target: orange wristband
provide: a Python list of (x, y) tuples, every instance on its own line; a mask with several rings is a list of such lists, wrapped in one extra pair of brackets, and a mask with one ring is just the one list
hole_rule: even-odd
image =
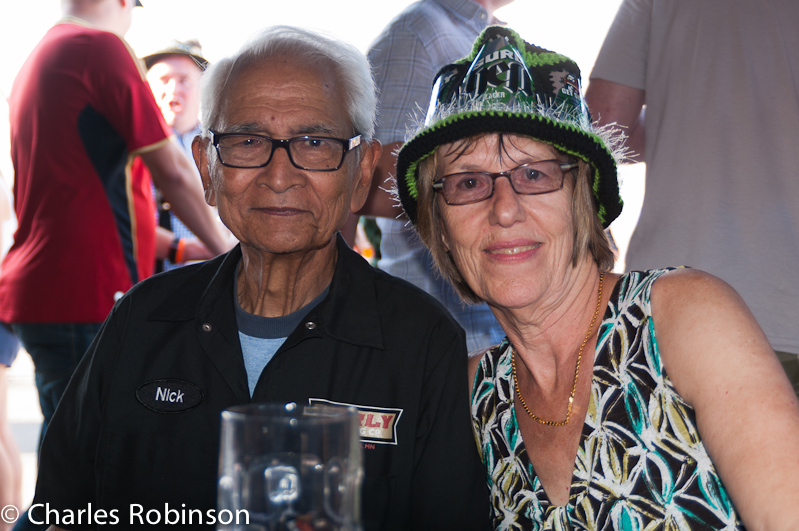
[(184, 262), (184, 256), (187, 243), (185, 238), (181, 238), (178, 240), (174, 259), (172, 263), (179, 264)]

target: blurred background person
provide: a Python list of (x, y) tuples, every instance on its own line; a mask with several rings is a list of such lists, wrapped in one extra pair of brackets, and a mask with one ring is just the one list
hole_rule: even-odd
[(430, 99), (431, 81), (441, 67), (468, 54), (476, 38), (487, 25), (496, 22), (492, 12), (513, 0), (422, 0), (411, 5), (393, 20), (371, 46), (368, 55), (379, 91), (379, 107), (376, 137), (384, 147), (373, 181), (369, 200), (359, 214), (367, 216), (382, 216), (376, 220), (380, 231), (379, 261), (377, 266), (394, 275), (409, 281), (428, 292), (445, 305), (467, 333), (467, 348), (471, 351), (500, 343), (504, 334), (486, 304), (465, 305), (450, 285), (438, 275), (429, 253), (417, 238), (399, 206), (387, 191), (392, 185), (396, 162), (396, 152), (401, 144), (412, 116), (425, 108)]
[(763, 328), (799, 396), (799, 286), (795, 273), (799, 259), (799, 90), (799, 3), (794, 0), (702, 0), (623, 0), (592, 71), (586, 97), (592, 113), (602, 124), (614, 123), (624, 126), (629, 148), (638, 154), (633, 160), (646, 162), (646, 188), (640, 218), (630, 241), (625, 263), (628, 270), (642, 270), (666, 264), (687, 264), (720, 276), (739, 292)]
[(470, 56), (440, 71), (427, 118), (398, 154), (398, 196), (442, 272), (468, 301), (486, 301), (508, 335), (501, 345), (471, 357), (472, 418), (490, 488), (495, 529), (745, 529), (783, 530), (799, 528), (799, 452), (799, 404), (766, 338), (743, 301), (728, 284), (700, 270), (667, 268), (613, 275), (613, 254), (603, 230), (621, 213), (614, 152), (615, 137), (592, 124), (580, 91), (580, 69), (568, 57), (528, 44), (506, 28), (488, 28)]
[[(191, 145), (194, 137), (201, 133), (200, 118), (200, 79), (209, 62), (203, 57), (202, 48), (197, 40), (173, 40), (164, 47), (153, 53), (143, 57), (147, 72), (147, 79), (166, 123), (171, 129), (175, 140), (189, 159), (192, 160)], [(156, 272), (168, 270), (188, 261), (211, 258), (213, 255), (173, 213), (169, 202), (165, 200), (162, 193), (156, 189), (155, 193), (157, 222), (159, 227), (156, 246)], [(147, 171), (145, 166), (137, 165), (142, 171)], [(198, 171), (195, 178), (201, 180)]]

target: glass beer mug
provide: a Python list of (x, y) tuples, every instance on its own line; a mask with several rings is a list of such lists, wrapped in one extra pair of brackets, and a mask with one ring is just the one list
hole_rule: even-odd
[(234, 407), (222, 413), (217, 512), (217, 529), (229, 531), (361, 531), (360, 516), (360, 500), (363, 471), (358, 429), (358, 414), (356, 408), (335, 406), (301, 406), (291, 403), (286, 405), (252, 404)]

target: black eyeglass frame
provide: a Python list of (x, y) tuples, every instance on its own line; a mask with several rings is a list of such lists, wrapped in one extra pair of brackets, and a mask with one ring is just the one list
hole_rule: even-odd
[[(290, 162), (295, 167), (307, 171), (313, 171), (328, 172), (338, 170), (343, 164), (345, 158), (348, 153), (355, 150), (361, 145), (362, 137), (360, 133), (348, 139), (311, 135), (303, 135), (286, 139), (275, 139), (265, 135), (253, 133), (238, 132), (220, 133), (209, 129), (212, 144), (215, 148), (220, 162), (223, 166), (244, 169), (248, 169), (261, 168), (267, 166), (273, 157), (276, 150), (280, 148), (284, 148), (288, 155)], [(230, 164), (224, 161), (219, 148), (219, 144), (222, 139), (229, 136), (247, 136), (260, 138), (270, 142), (272, 147), (268, 158), (265, 163), (253, 166), (245, 166)], [(341, 159), (335, 167), (326, 169), (316, 169), (304, 167), (297, 164), (294, 160), (290, 148), (290, 143), (296, 140), (307, 140), (310, 139), (318, 139), (328, 141), (334, 141), (341, 144), (343, 148)]]
[[(457, 206), (477, 203), (488, 199), (492, 197), (495, 189), (495, 182), (498, 177), (506, 177), (515, 193), (519, 195), (542, 195), (554, 192), (562, 188), (565, 177), (565, 173), (578, 167), (578, 162), (565, 163), (555, 159), (548, 159), (527, 163), (502, 172), (482, 172), (478, 171), (460, 172), (444, 175), (430, 185), (437, 192), (441, 193), (445, 201), (448, 205)], [(561, 173), (560, 186), (549, 191), (528, 193), (520, 192), (515, 188), (511, 175), (515, 170), (544, 162), (558, 162)], [(444, 193), (444, 181), (449, 177), (466, 174), (482, 174), (491, 178), (491, 187), (490, 192), (486, 197), (479, 199), (462, 203), (451, 203)]]

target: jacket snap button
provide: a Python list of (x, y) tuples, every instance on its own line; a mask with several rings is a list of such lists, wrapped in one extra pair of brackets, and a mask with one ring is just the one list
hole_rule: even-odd
[(204, 323), (202, 326), (203, 331), (208, 332), (209, 332), (212, 330), (212, 326), (208, 323)]
[(313, 322), (310, 321), (306, 323), (305, 326), (307, 330), (313, 330), (316, 328), (316, 324)]

